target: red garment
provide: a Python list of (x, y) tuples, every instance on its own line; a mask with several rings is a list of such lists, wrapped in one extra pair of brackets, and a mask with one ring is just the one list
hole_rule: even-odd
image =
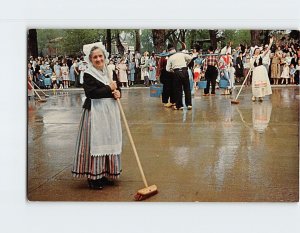
[(199, 79), (200, 73), (198, 72), (194, 72), (194, 81), (198, 81)]
[(158, 63), (158, 68), (156, 70), (156, 77), (157, 79), (160, 75), (159, 62), (160, 58), (156, 57), (155, 59), (157, 65)]
[(28, 83), (27, 84), (28, 90), (32, 90), (32, 86), (30, 78), (28, 78)]
[(161, 57), (158, 64), (159, 64), (159, 68), (160, 70), (165, 69), (166, 69), (167, 61), (168, 60), (164, 57)]
[(224, 66), (229, 66), (230, 60), (230, 56), (229, 55), (225, 55), (221, 57), (223, 59), (224, 63), (222, 63), (222, 66), (221, 64), (220, 69), (225, 69), (226, 67)]

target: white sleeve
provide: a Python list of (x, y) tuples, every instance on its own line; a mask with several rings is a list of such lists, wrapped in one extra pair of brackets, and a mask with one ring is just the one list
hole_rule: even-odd
[(168, 59), (167, 62), (166, 69), (169, 73), (170, 72), (171, 66), (171, 59)]

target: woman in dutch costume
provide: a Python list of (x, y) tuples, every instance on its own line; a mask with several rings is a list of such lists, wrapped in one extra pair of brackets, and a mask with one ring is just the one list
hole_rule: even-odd
[(265, 67), (263, 66), (262, 61), (263, 58), (267, 53), (272, 44), (274, 38), (270, 38), (270, 43), (267, 49), (261, 54), (260, 53), (260, 49), (258, 48), (255, 49), (253, 54), (254, 54), (250, 62), (253, 70), (252, 81), (252, 92), (253, 96), (252, 97), (252, 101), (256, 101), (258, 99), (259, 101), (263, 101), (263, 97), (267, 95), (271, 95), (272, 91), (268, 75), (268, 73)]
[(87, 177), (88, 181), (89, 187), (93, 189), (101, 189), (106, 185), (114, 185), (113, 180), (119, 178), (121, 171), (122, 128), (121, 127), (120, 114), (116, 99), (121, 98), (120, 90), (115, 82), (109, 77), (106, 62), (108, 55), (102, 43), (93, 43), (95, 44), (85, 45), (83, 51), (88, 57), (89, 67), (85, 72), (83, 78), (83, 86), (86, 97), (83, 107), (83, 111), (79, 127), (75, 150), (75, 154), (72, 171), (74, 177)]

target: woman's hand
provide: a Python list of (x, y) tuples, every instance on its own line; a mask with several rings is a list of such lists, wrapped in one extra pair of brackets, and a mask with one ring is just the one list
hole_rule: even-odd
[(117, 99), (121, 98), (121, 94), (119, 90), (115, 90), (113, 93), (115, 99)]
[(117, 85), (115, 81), (112, 81), (109, 85), (112, 91), (115, 91), (117, 89)]

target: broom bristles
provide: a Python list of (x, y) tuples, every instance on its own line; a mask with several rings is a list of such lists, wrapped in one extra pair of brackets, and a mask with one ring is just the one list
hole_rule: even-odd
[(134, 197), (135, 200), (137, 201), (141, 201), (146, 199), (158, 193), (158, 191), (156, 190), (152, 192), (147, 194), (141, 194), (137, 193)]
[(139, 201), (142, 200), (143, 200), (158, 193), (157, 187), (156, 185), (152, 185), (150, 186), (149, 186), (145, 188), (138, 190), (137, 194), (134, 196), (135, 200)]
[(40, 100), (37, 101), (39, 102), (46, 102), (48, 101), (44, 99), (40, 99)]
[(235, 100), (232, 100), (231, 103), (234, 104), (239, 104), (239, 101)]

